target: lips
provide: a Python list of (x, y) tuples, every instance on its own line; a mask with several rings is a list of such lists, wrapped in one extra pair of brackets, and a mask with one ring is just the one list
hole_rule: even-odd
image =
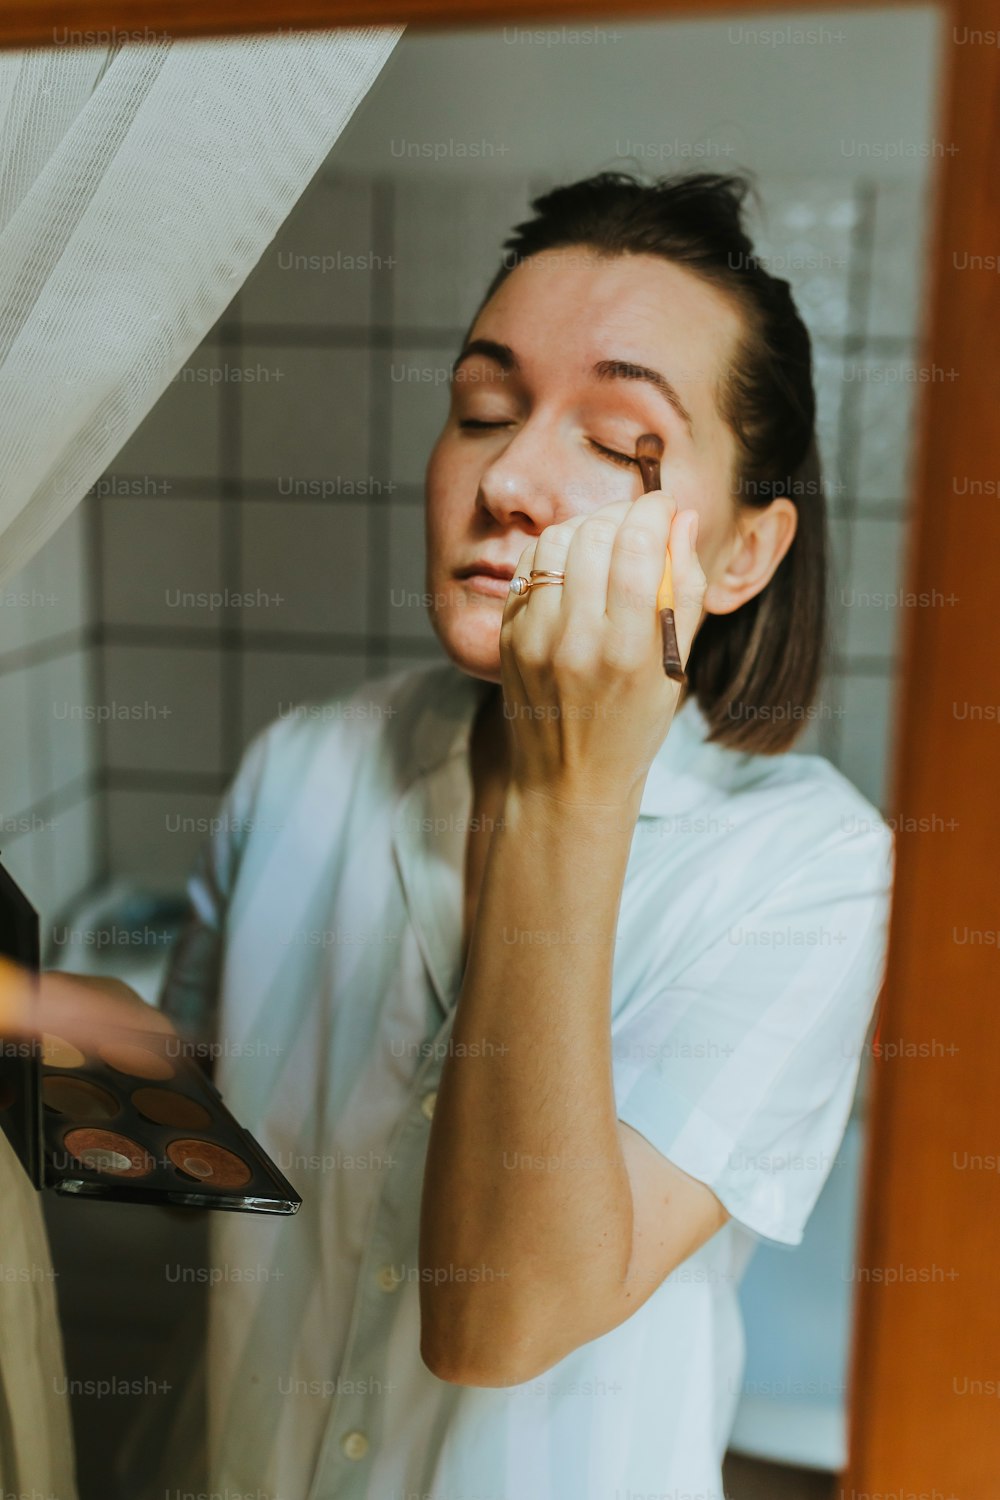
[(469, 565), (456, 571), (456, 578), (467, 578), (477, 575), (508, 581), (515, 575), (515, 564), (497, 564), (483, 560)]
[(509, 564), (488, 562), (484, 560), (469, 565), (456, 571), (455, 577), (465, 582), (468, 589), (477, 594), (484, 595), (497, 599), (504, 599), (509, 592), (510, 582), (515, 572), (515, 565)]

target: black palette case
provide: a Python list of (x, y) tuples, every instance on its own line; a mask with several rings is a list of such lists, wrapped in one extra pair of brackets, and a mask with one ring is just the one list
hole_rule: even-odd
[[(66, 1038), (47, 1035), (38, 1040), (0, 1038), (0, 1124), (34, 1186), (77, 1197), (281, 1214), (296, 1213), (302, 1199), (248, 1131), (227, 1111), (220, 1094), (176, 1034), (106, 1029), (92, 1050)], [(39, 923), (36, 911), (7, 871), (0, 864), (0, 953), (36, 975), (40, 967)]]

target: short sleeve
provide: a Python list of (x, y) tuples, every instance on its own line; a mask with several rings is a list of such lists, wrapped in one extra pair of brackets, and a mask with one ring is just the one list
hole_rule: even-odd
[(256, 736), (244, 753), (235, 776), (212, 819), (187, 883), (188, 907), (186, 921), (171, 952), (159, 999), (160, 1007), (184, 1036), (201, 1041), (214, 1040), (226, 914), (246, 841), (253, 829), (258, 796), (272, 730), (264, 730)]
[(612, 1035), (618, 1115), (682, 1170), (709, 1185), (733, 1218), (763, 1237), (796, 1246), (837, 1156), (851, 1109), (865, 1041), (884, 977), (893, 866), (892, 834), (879, 822), (863, 831), (833, 838), (742, 913), (670, 982), (653, 983), (627, 1007), (621, 1027)]

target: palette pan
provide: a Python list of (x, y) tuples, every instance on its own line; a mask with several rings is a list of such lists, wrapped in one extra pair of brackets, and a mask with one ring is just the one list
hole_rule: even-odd
[[(82, 1043), (55, 1034), (0, 1049), (0, 1123), (35, 1187), (74, 1197), (284, 1214), (296, 1212), (302, 1200), (261, 1146), (227, 1109), (217, 1089), (174, 1033), (107, 1030), (92, 1051)], [(0, 866), (0, 953), (31, 969), (38, 969), (38, 915), (5, 870)]]

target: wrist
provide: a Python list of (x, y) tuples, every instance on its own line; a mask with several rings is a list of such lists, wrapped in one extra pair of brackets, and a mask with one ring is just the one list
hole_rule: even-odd
[(642, 783), (624, 800), (609, 802), (591, 801), (558, 785), (548, 787), (528, 786), (512, 778), (505, 789), (502, 825), (524, 836), (536, 829), (541, 833), (558, 833), (567, 835), (577, 831), (590, 837), (611, 837), (617, 834), (630, 842), (638, 816), (642, 795)]

